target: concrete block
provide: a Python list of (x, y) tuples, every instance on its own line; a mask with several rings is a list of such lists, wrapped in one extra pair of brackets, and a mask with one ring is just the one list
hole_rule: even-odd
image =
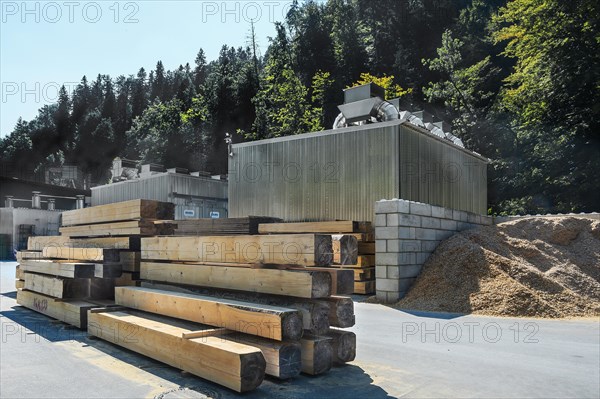
[(387, 298), (386, 303), (394, 303), (396, 302), (404, 296), (399, 292), (395, 291), (397, 292), (387, 292), (386, 294)]
[(453, 235), (457, 233), (453, 231), (438, 230), (437, 232), (436, 230), (436, 240), (441, 241), (445, 240), (449, 238)]
[(416, 215), (400, 214), (399, 217), (399, 224), (400, 226), (413, 227), (421, 227), (421, 217)]
[(431, 206), (431, 216), (435, 218), (445, 218), (445, 211), (444, 213), (445, 208), (437, 206)]
[(396, 266), (401, 265), (412, 264), (416, 263), (416, 258), (415, 253), (384, 253), (380, 254), (377, 254), (376, 258), (377, 266)]
[(467, 219), (468, 223), (476, 224), (480, 224), (481, 220), (480, 215), (479, 215), (472, 213), (468, 213), (467, 215)]
[(431, 255), (431, 253), (423, 252), (419, 253), (416, 253), (416, 263), (420, 265), (423, 265)]
[(375, 273), (376, 275), (376, 279), (383, 278), (387, 278), (387, 267), (385, 266), (376, 266)]
[(415, 264), (416, 262), (416, 254), (414, 253), (400, 253), (398, 257), (398, 260), (397, 265), (406, 265)]
[(375, 230), (375, 236), (376, 240), (390, 239), (394, 239), (398, 238), (398, 231), (399, 233), (398, 227), (377, 227)]
[(489, 216), (482, 216), (482, 224), (488, 226), (493, 224), (493, 218)]
[(431, 205), (422, 203), (412, 202), (410, 204), (410, 212), (412, 215), (431, 216)]
[(399, 212), (408, 213), (409, 208), (407, 203), (403, 200), (393, 199), (395, 200), (384, 200), (376, 202), (375, 207), (375, 214), (390, 213), (397, 213)]
[(431, 229), (417, 228), (416, 231), (416, 238), (420, 240), (440, 240), (437, 237), (436, 232), (439, 230)]
[(447, 220), (443, 219), (445, 220), (441, 220), (441, 229), (446, 230), (457, 231), (458, 229), (458, 224), (456, 221), (452, 220)]
[[(399, 225), (399, 214), (397, 213), (388, 213), (390, 214), (386, 214), (387, 220), (386, 219), (387, 226), (392, 227), (400, 226)], [(379, 215), (382, 216), (384, 215)]]
[(453, 219), (453, 210), (448, 208), (444, 208), (444, 218), (447, 219)]
[(378, 290), (376, 292), (376, 296), (377, 300), (384, 303), (388, 303), (387, 300), (387, 292)]
[(387, 245), (389, 252), (421, 252), (421, 240), (388, 240)]
[(409, 278), (413, 278), (418, 276), (422, 269), (422, 265), (414, 264), (415, 265), (391, 266), (387, 266), (387, 272), (388, 278), (400, 279)]
[(416, 237), (416, 228), (414, 227), (399, 227), (398, 232), (398, 238), (401, 239), (415, 239)]
[(421, 241), (421, 250), (424, 252), (432, 252), (436, 249), (440, 242), (441, 241)]
[(376, 214), (375, 217), (375, 227), (386, 227), (386, 214)]
[(389, 279), (385, 278), (387, 279), (376, 279), (376, 290), (378, 291), (395, 292), (399, 291), (399, 280), (397, 279)]
[(388, 241), (384, 239), (380, 239), (375, 241), (375, 245), (376, 253), (380, 253), (387, 252), (387, 247), (386, 242)]
[(398, 212), (401, 213), (410, 213), (410, 201), (409, 201), (401, 199), (399, 200), (398, 201)]
[(457, 221), (460, 221), (467, 222), (468, 220), (467, 212), (463, 211), (455, 210), (453, 210), (453, 219)]
[(421, 227), (426, 228), (440, 229), (441, 227), (441, 220), (437, 218), (431, 217), (422, 217), (421, 220)]

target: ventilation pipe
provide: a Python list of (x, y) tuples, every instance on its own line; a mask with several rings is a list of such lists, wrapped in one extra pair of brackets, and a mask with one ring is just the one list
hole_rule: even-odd
[(83, 209), (85, 206), (85, 196), (83, 195), (77, 195), (76, 198), (76, 209)]
[(46, 208), (50, 211), (54, 211), (55, 209), (55, 199), (51, 198), (52, 199), (48, 199), (48, 208)]
[(359, 86), (344, 90), (345, 103), (337, 107), (341, 112), (336, 119), (332, 128), (337, 129), (354, 125), (362, 125), (368, 123), (389, 121), (398, 119), (398, 110), (394, 105), (389, 102), (384, 100), (385, 96), (385, 90), (376, 84), (370, 83), (365, 85)]
[(41, 198), (40, 196), (41, 192), (37, 191), (33, 191), (32, 194), (32, 208), (35, 209), (41, 209)]
[(5, 199), (5, 207), (8, 208), (13, 208), (13, 196), (6, 196)]

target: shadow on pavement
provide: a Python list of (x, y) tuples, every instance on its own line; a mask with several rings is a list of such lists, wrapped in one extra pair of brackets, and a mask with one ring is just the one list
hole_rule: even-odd
[[(236, 398), (242, 396), (235, 392), (137, 353), (94, 337), (89, 337), (86, 332), (28, 309), (17, 305), (8, 310), (0, 312), (1, 316), (12, 321), (12, 323), (3, 322), (4, 334), (21, 334), (21, 339), (33, 340), (42, 338), (51, 342), (74, 341), (93, 348), (107, 355), (192, 391), (205, 395), (210, 398)], [(243, 398), (262, 398), (267, 396), (271, 398), (347, 398), (365, 397), (375, 399), (392, 398), (386, 391), (373, 383), (373, 379), (361, 368), (355, 365), (349, 364), (344, 366), (333, 368), (329, 373), (316, 377), (301, 375), (287, 381), (281, 381), (267, 376), (261, 386), (254, 391), (243, 394)], [(159, 398), (169, 392), (165, 391), (156, 398)]]

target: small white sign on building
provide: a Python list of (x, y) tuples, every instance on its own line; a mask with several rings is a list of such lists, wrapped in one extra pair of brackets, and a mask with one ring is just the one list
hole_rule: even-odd
[(195, 210), (187, 209), (186, 209), (183, 211), (184, 217), (188, 217), (191, 218), (195, 217)]
[(211, 211), (210, 213), (210, 217), (214, 219), (216, 219), (220, 218), (220, 212), (215, 211)]

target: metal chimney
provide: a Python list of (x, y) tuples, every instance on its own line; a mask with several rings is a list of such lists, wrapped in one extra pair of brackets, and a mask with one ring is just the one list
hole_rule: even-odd
[(55, 199), (48, 199), (48, 210), (50, 211), (54, 211), (55, 209)]
[(76, 198), (76, 209), (83, 209), (85, 206), (85, 196), (83, 195), (77, 195)]
[(41, 198), (40, 196), (41, 192), (37, 191), (33, 191), (32, 194), (32, 208), (35, 209), (41, 209)]
[(5, 203), (5, 207), (8, 208), (13, 208), (13, 196), (6, 196)]

